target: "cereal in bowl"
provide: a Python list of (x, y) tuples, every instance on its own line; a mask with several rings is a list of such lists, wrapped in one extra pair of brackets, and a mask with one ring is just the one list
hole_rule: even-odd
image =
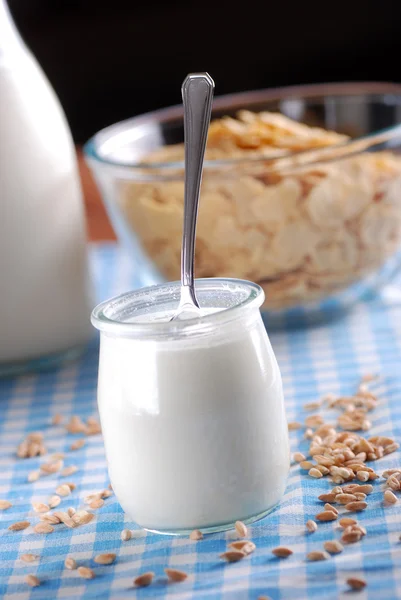
[[(211, 122), (205, 160), (221, 162), (206, 163), (202, 185), (196, 248), (196, 277), (235, 277), (254, 280), (263, 287), (267, 295), (265, 308), (275, 309), (294, 306), (323, 299), (344, 289), (379, 269), (399, 249), (401, 233), (401, 158), (388, 151), (364, 152), (345, 158), (340, 158), (347, 136), (302, 124), (276, 113), (240, 111), (237, 118), (225, 117)], [(148, 173), (145, 181), (121, 181), (118, 195), (120, 206), (140, 242), (163, 276), (170, 280), (179, 279), (184, 189), (183, 167), (184, 145), (178, 144), (157, 149), (142, 160)], [(320, 149), (336, 145), (329, 160), (319, 160)], [(172, 162), (168, 176), (158, 168), (158, 163)]]

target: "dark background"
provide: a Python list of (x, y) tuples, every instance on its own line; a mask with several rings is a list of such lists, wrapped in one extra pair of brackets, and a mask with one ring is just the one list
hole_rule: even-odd
[(186, 73), (206, 69), (216, 81), (216, 94), (293, 84), (338, 81), (364, 81), (368, 80), (401, 82), (401, 0), (383, 1), (311, 2), (269, 2), (213, 0), (194, 2), (183, 0), (8, 0), (11, 11), (25, 40), (41, 64), (62, 102), (76, 142), (83, 142), (97, 130), (116, 121), (151, 110), (181, 102), (180, 87)]

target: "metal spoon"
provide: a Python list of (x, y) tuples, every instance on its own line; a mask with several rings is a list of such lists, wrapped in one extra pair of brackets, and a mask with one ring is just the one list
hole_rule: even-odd
[(182, 85), (182, 93), (184, 112), (185, 169), (184, 215), (181, 257), (181, 283), (180, 302), (176, 313), (171, 320), (195, 318), (200, 316), (200, 308), (195, 294), (194, 283), (194, 260), (196, 227), (200, 189), (203, 167), (203, 163), (210, 120), (214, 86), (214, 82), (207, 73), (195, 73), (187, 76)]

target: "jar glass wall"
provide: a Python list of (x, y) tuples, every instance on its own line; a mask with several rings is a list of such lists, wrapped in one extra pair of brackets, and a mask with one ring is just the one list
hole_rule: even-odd
[(165, 284), (129, 293), (98, 306), (93, 312), (92, 322), (101, 332), (98, 400), (110, 476), (114, 491), (127, 514), (144, 528), (165, 533), (185, 533), (196, 528), (209, 531), (231, 528), (235, 520), (252, 521), (268, 513), (279, 501), (285, 488), (289, 465), (289, 448), (280, 372), (259, 311), (264, 298), (263, 290), (255, 284), (241, 280), (207, 279), (196, 281), (197, 294), (204, 316), (186, 321), (168, 321), (179, 301), (180, 283)]

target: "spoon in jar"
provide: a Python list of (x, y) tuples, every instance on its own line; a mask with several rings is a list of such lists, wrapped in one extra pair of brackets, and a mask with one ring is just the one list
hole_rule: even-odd
[(182, 93), (184, 112), (185, 171), (184, 202), (184, 214), (181, 256), (181, 282), (180, 301), (177, 311), (171, 320), (184, 320), (201, 316), (200, 309), (196, 296), (194, 286), (194, 269), (196, 228), (201, 180), (202, 179), (203, 163), (210, 120), (214, 87), (214, 82), (207, 73), (196, 73), (187, 75), (182, 85)]

